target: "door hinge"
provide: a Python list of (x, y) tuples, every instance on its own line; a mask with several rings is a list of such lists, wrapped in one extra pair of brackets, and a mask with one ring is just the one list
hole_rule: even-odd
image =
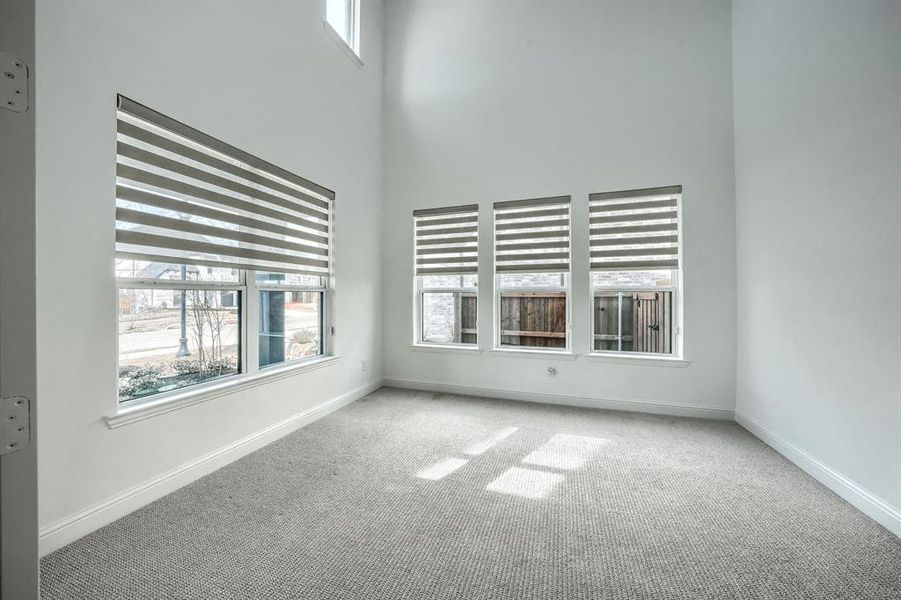
[(0, 107), (16, 112), (24, 112), (28, 110), (29, 104), (28, 92), (29, 88), (29, 71), (25, 62), (17, 57), (7, 52), (0, 52)]
[(21, 396), (4, 397), (0, 403), (0, 455), (6, 455), (23, 449), (30, 442), (30, 402), (28, 398)]

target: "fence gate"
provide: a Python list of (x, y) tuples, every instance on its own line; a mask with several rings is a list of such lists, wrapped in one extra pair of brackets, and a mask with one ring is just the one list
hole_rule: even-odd
[(633, 346), (633, 351), (667, 354), (671, 352), (671, 328), (670, 324), (672, 305), (672, 294), (668, 292), (641, 292), (632, 294)]

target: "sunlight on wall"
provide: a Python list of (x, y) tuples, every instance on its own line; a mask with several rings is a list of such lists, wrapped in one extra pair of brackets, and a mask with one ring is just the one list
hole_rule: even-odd
[(563, 434), (556, 434), (550, 440), (528, 455), (521, 461), (524, 463), (539, 466), (567, 470), (574, 470), (582, 467), (604, 445), (609, 441), (605, 439), (587, 436)]
[(500, 493), (509, 494), (531, 499), (542, 499), (552, 492), (565, 477), (560, 474), (550, 473), (520, 468), (512, 467), (486, 486), (486, 490)]
[(464, 453), (471, 456), (476, 456), (481, 454), (518, 431), (519, 427), (507, 427), (500, 430), (499, 432), (483, 441), (475, 444), (464, 450)]
[(416, 477), (429, 480), (439, 480), (459, 469), (468, 463), (468, 459), (448, 458), (446, 460), (436, 463), (417, 472)]

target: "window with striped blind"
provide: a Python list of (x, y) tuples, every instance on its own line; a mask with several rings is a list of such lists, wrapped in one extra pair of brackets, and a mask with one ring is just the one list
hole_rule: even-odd
[(593, 194), (589, 195), (590, 248), (591, 270), (633, 270), (678, 269), (680, 258), (679, 247), (681, 186)]
[(256, 373), (270, 366), (307, 360), (329, 353), (331, 324), (328, 288), (331, 271), (334, 192), (166, 116), (121, 95), (117, 98), (115, 231), (116, 279), (119, 297), (119, 402), (133, 403), (184, 393), (186, 388), (200, 389), (221, 379)]
[(120, 258), (242, 269), (253, 269), (320, 276), (329, 274), (331, 221), (334, 192), (259, 159), (120, 95), (117, 114), (116, 250)]
[(589, 198), (589, 237), (592, 298), (592, 351), (676, 356), (680, 354), (680, 310), (681, 254), (680, 250), (682, 186), (663, 187), (591, 194)]
[(464, 205), (414, 210), (415, 274), (417, 297), (417, 313), (415, 342), (419, 344), (464, 345), (476, 345), (478, 304), (477, 283), (479, 262), (478, 247), (478, 205)]
[(418, 210), (414, 211), (416, 256), (416, 275), (452, 274), (456, 275), (474, 273), (478, 272), (478, 205), (473, 205), (459, 206)]
[(569, 348), (570, 311), (569, 304), (570, 238), (570, 196), (551, 197), (499, 202), (494, 204), (494, 224), (496, 311), (496, 346), (503, 348), (542, 349), (565, 351)]
[(499, 202), (494, 203), (495, 259), (495, 269), (497, 273), (521, 272), (568, 272), (570, 259), (570, 196), (553, 197)]

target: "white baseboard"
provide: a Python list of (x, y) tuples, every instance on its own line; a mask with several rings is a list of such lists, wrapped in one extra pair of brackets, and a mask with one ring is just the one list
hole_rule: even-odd
[(198, 479), (274, 441), (359, 399), (381, 387), (380, 379), (319, 404), (182, 465), (71, 516), (61, 519), (39, 530), (39, 554), (44, 556), (113, 521)]
[(619, 399), (588, 397), (576, 395), (515, 390), (489, 387), (477, 387), (426, 381), (392, 378), (383, 378), (383, 386), (471, 396), (476, 396), (561, 405), (616, 410), (674, 416), (709, 418), (725, 420), (733, 420), (734, 414), (732, 410), (698, 405), (634, 399)]
[(852, 505), (896, 535), (901, 537), (901, 513), (898, 509), (835, 470), (792, 443), (770, 430), (748, 415), (736, 412), (735, 417), (736, 422)]

